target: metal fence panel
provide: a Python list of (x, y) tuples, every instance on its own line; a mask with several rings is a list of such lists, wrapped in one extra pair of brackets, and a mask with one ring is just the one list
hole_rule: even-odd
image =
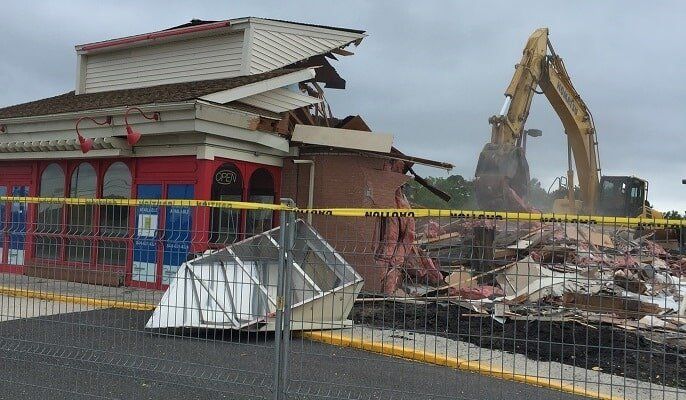
[(580, 398), (677, 399), (684, 396), (684, 340), (686, 305), (682, 273), (685, 269), (682, 221), (641, 221), (633, 219), (439, 210), (297, 210), (288, 205), (194, 201), (187, 187), (174, 187), (173, 194), (188, 200), (161, 201), (159, 187), (139, 187), (139, 200), (55, 198), (2, 197), (0, 203), (0, 369), (8, 395), (93, 398), (313, 398), (368, 399)]

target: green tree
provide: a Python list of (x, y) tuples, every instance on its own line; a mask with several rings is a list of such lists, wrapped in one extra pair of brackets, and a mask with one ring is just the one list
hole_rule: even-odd
[(408, 197), (412, 204), (416, 206), (429, 208), (456, 209), (474, 208), (474, 185), (472, 180), (467, 180), (460, 175), (451, 175), (445, 178), (441, 177), (427, 177), (426, 180), (433, 186), (449, 194), (452, 199), (448, 202), (444, 201), (413, 180), (409, 183)]
[(684, 216), (679, 212), (675, 210), (672, 210), (664, 213), (664, 218), (669, 219), (680, 219), (678, 220), (684, 219)]
[(554, 202), (554, 197), (545, 190), (541, 185), (540, 181), (536, 178), (531, 178), (529, 185), (529, 191), (527, 199), (529, 203), (535, 208), (542, 211), (547, 212), (552, 210), (553, 200)]

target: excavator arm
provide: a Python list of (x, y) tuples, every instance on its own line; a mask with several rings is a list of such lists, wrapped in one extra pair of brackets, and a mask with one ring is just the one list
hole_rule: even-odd
[[(562, 122), (577, 169), (584, 207), (583, 212), (595, 212), (600, 179), (595, 130), (590, 112), (574, 87), (561, 59), (555, 52), (548, 39), (548, 28), (536, 29), (527, 41), (520, 63), (516, 65), (515, 73), (505, 92), (505, 102), (499, 114), (488, 118), (492, 128), (491, 141), (486, 144), (479, 158), (476, 173), (476, 195), (479, 206), (487, 209), (521, 211), (531, 210), (526, 201), (529, 178), (529, 169), (522, 145), (525, 125), (536, 88), (540, 87)], [(570, 191), (566, 206), (569, 212), (581, 212)], [(572, 168), (568, 173), (568, 187), (574, 188)]]

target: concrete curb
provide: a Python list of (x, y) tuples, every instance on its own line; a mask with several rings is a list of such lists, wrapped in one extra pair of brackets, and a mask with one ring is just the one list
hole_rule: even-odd
[[(339, 331), (313, 331), (311, 332), (302, 332), (300, 336), (306, 339), (337, 346), (354, 348), (399, 358), (458, 369), (506, 380), (518, 382), (601, 400), (623, 400), (623, 397), (619, 397), (603, 394), (597, 391), (591, 391), (565, 383), (556, 379), (523, 375), (490, 366), (484, 366), (477, 362), (444, 356), (429, 352), (384, 343), (380, 343), (353, 338)], [(49, 292), (4, 287), (0, 286), (0, 294), (15, 297), (21, 297), (80, 304), (101, 308), (114, 308), (144, 311), (154, 310), (156, 305), (148, 303), (103, 299), (57, 294)]]
[(575, 386), (556, 379), (523, 375), (491, 366), (484, 366), (478, 362), (449, 357), (411, 348), (353, 338), (341, 332), (325, 331), (314, 331), (312, 332), (302, 332), (301, 337), (311, 340), (343, 347), (355, 348), (404, 359), (453, 368), (476, 373), (501, 379), (518, 382), (600, 400), (623, 400), (623, 397), (608, 395), (595, 391), (590, 391), (584, 388)]
[(102, 299), (58, 294), (50, 292), (38, 291), (26, 289), (19, 289), (4, 287), (0, 286), (0, 294), (15, 297), (33, 298), (42, 300), (81, 304), (98, 308), (114, 308), (147, 311), (154, 310), (156, 306), (149, 303), (134, 302), (118, 300)]

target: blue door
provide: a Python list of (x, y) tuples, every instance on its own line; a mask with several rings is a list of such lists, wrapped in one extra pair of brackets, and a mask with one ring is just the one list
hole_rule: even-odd
[[(190, 207), (176, 206), (166, 206), (165, 218), (162, 275), (162, 285), (169, 285), (176, 274), (178, 269), (187, 259), (189, 252), (189, 247), (191, 239), (192, 217)], [(167, 188), (167, 199), (182, 200), (194, 198), (194, 186), (191, 184), (170, 184)]]
[[(7, 263), (11, 265), (19, 265), (23, 267), (24, 263), (26, 240), (26, 228), (27, 206), (26, 202), (12, 202), (8, 229), (9, 237), (9, 247)], [(29, 194), (29, 186), (13, 186), (12, 195), (15, 197), (27, 197)]]
[[(152, 283), (157, 283), (157, 247), (160, 216), (160, 206), (138, 206), (136, 210), (136, 229), (134, 240), (132, 274), (131, 278), (133, 282)], [(137, 186), (138, 199), (161, 199), (162, 191), (162, 185), (158, 184), (141, 184)]]

